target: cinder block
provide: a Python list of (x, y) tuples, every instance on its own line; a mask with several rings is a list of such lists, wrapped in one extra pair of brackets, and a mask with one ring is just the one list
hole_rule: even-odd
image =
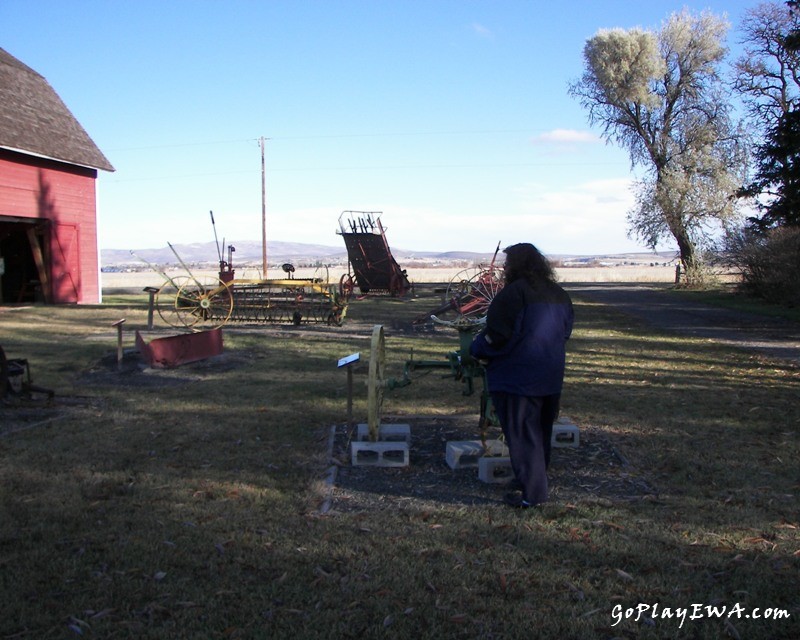
[[(378, 441), (397, 442), (410, 442), (411, 436), (409, 424), (380, 424), (378, 432)], [(362, 423), (357, 425), (356, 440), (361, 441), (369, 441), (369, 425)]]
[(351, 461), (353, 466), (403, 467), (409, 465), (409, 446), (407, 442), (380, 441), (376, 442), (366, 441), (352, 441), (351, 446)]
[(514, 474), (511, 465), (509, 457), (503, 457), (483, 456), (478, 461), (478, 475), (480, 480), (486, 483), (506, 483), (514, 478)]
[(449, 441), (446, 446), (446, 461), (451, 469), (474, 467), (478, 465), (478, 460), (484, 454), (484, 449), (480, 441)]
[(508, 450), (504, 443), (498, 440), (487, 440), (485, 450), (481, 441), (475, 440), (470, 441), (451, 441), (446, 444), (446, 460), (451, 469), (477, 467), (479, 458), (485, 455), (494, 456), (508, 456)]
[(486, 440), (486, 451), (485, 455), (489, 456), (493, 456), (508, 457), (509, 453), (508, 448), (503, 441), (499, 440)]
[(574, 424), (563, 422), (560, 420), (554, 424), (551, 440), (551, 446), (554, 448), (575, 447), (579, 447), (580, 441), (580, 435), (578, 427)]

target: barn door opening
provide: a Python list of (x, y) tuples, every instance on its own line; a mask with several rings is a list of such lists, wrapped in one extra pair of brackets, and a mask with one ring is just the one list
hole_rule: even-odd
[(48, 223), (37, 220), (0, 216), (0, 303), (10, 304), (15, 303), (50, 302), (50, 290), (48, 261), (49, 263)]

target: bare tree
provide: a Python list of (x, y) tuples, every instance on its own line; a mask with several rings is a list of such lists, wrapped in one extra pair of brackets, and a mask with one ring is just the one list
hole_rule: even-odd
[(754, 228), (763, 231), (775, 226), (800, 225), (800, 170), (797, 157), (800, 146), (800, 50), (797, 42), (800, 31), (800, 16), (796, 7), (792, 8), (786, 3), (764, 2), (746, 12), (741, 28), (744, 53), (735, 63), (734, 89), (739, 92), (748, 110), (750, 130), (759, 141), (754, 147), (756, 166), (752, 181), (741, 191), (741, 195), (753, 198), (762, 213), (761, 218), (750, 218)]
[(671, 15), (657, 32), (634, 29), (602, 30), (587, 41), (584, 50), (584, 72), (581, 80), (571, 84), (569, 91), (588, 110), (590, 124), (600, 124), (605, 139), (628, 149), (633, 167), (642, 166), (646, 172), (636, 187), (636, 207), (628, 213), (629, 235), (639, 238), (654, 250), (661, 240), (671, 237), (677, 243), (684, 272), (690, 284), (702, 276), (702, 249), (717, 228), (735, 216), (735, 201), (731, 196), (740, 184), (744, 165), (719, 69), (725, 55), (724, 39), (728, 27), (725, 21), (705, 12), (696, 16), (685, 11)]
[(786, 45), (789, 35), (800, 28), (800, 16), (785, 3), (764, 2), (747, 11), (741, 25), (744, 53), (735, 63), (734, 89), (742, 95), (752, 117), (752, 123), (763, 131), (777, 125), (783, 115), (789, 112), (800, 95), (800, 51)]

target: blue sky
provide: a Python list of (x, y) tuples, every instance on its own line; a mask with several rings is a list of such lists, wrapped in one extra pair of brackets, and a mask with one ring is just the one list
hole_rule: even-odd
[(267, 239), (338, 246), (337, 221), (342, 210), (382, 211), (390, 245), (408, 250), (491, 252), (498, 243), (532, 242), (549, 254), (637, 251), (644, 247), (626, 237), (625, 214), (632, 204), (628, 154), (603, 142), (566, 86), (581, 75), (583, 43), (601, 28), (658, 27), (665, 18), (685, 7), (726, 15), (732, 26), (728, 44), (735, 49), (740, 17), (758, 1), (689, 0), (457, 1), (156, 0), (0, 0), (0, 46), (45, 77), (116, 168), (114, 173), (99, 172), (98, 195), (100, 248), (138, 249), (215, 239), (208, 212), (213, 210), (220, 240), (261, 240), (261, 137), (266, 138)]

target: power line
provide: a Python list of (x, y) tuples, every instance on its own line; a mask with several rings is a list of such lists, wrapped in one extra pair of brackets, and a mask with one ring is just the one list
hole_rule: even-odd
[[(629, 167), (627, 162), (589, 162), (557, 163), (543, 162), (490, 164), (418, 164), (398, 165), (330, 166), (306, 167), (268, 167), (269, 173), (314, 172), (379, 171), (453, 169), (484, 169), (538, 167), (557, 167), (622, 166)], [(104, 184), (114, 183), (137, 182), (164, 180), (175, 180), (236, 175), (253, 175), (260, 173), (259, 169), (222, 172), (209, 172), (190, 174), (178, 174), (120, 179), (108, 178), (103, 179)]]
[[(470, 136), (508, 134), (526, 134), (531, 135), (548, 131), (549, 130), (525, 128), (527, 129), (508, 129), (433, 131), (382, 132), (364, 133), (344, 133), (293, 135), (276, 135), (270, 136), (270, 140), (279, 141), (327, 139), (398, 137), (441, 136)], [(107, 152), (148, 150), (189, 147), (247, 143), (259, 143), (260, 138), (242, 138), (223, 140), (187, 142), (179, 142), (128, 147), (107, 148)]]

